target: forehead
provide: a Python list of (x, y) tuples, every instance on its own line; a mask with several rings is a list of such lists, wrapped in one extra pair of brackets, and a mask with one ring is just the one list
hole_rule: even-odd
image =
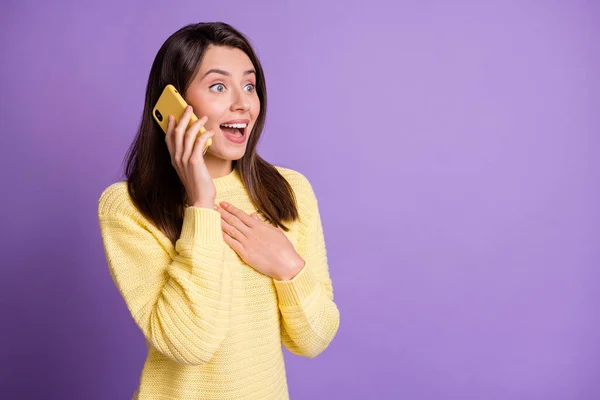
[(253, 65), (250, 59), (242, 50), (235, 48), (223, 46), (217, 46), (211, 45), (207, 48), (200, 66), (199, 71), (205, 71), (212, 68), (217, 68), (225, 70), (234, 74), (237, 73), (242, 73), (248, 70), (253, 69)]

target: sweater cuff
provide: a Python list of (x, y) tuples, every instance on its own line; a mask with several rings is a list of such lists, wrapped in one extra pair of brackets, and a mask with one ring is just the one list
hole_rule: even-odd
[(319, 287), (318, 283), (313, 273), (309, 267), (308, 262), (306, 262), (303, 268), (295, 277), (290, 280), (285, 281), (273, 280), (278, 296), (280, 306), (293, 306), (302, 305)]
[(181, 234), (180, 233), (180, 238), (184, 240), (199, 241), (206, 244), (219, 244), (222, 240), (221, 216), (218, 211), (209, 208), (195, 207), (192, 206), (185, 208)]

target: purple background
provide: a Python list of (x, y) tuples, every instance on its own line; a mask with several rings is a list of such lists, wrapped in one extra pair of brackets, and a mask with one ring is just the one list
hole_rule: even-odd
[(270, 103), (266, 131), (258, 150), (272, 163), (298, 170), (311, 179), (320, 202), (336, 299), (341, 313), (340, 330), (329, 348), (313, 361), (286, 353), (291, 399), (600, 399), (600, 272), (600, 146), (600, 8), (597, 1), (450, 2), (437, 1), (300, 2), (108, 1), (93, 5), (78, 2), (4, 2), (1, 15), (0, 111), (2, 179), (2, 256), (0, 350), (0, 394), (4, 399), (127, 399), (135, 391), (146, 352), (144, 341), (109, 276), (97, 223), (97, 200), (103, 188), (120, 179), (122, 160), (140, 119), (148, 72), (158, 48), (171, 33), (189, 22), (224, 20), (249, 36), (264, 64)]

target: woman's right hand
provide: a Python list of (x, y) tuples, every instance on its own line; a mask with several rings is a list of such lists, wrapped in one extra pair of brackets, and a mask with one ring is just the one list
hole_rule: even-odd
[(192, 107), (188, 105), (180, 120), (176, 125), (173, 115), (169, 115), (166, 137), (166, 142), (171, 158), (171, 162), (186, 190), (187, 196), (187, 202), (189, 206), (209, 208), (213, 209), (216, 196), (216, 188), (214, 184), (203, 159), (205, 143), (215, 134), (208, 130), (198, 137), (197, 134), (209, 118), (203, 117), (199, 119), (186, 130), (192, 113)]

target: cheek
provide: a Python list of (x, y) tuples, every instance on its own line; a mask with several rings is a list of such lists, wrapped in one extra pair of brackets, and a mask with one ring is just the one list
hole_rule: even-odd
[(251, 107), (252, 119), (255, 121), (258, 116), (260, 112), (261, 106), (260, 101), (257, 96), (253, 99)]
[(211, 129), (218, 125), (221, 118), (225, 111), (226, 107), (222, 102), (209, 96), (198, 96), (193, 104), (194, 110), (198, 118), (205, 116), (209, 117), (208, 118), (208, 122), (206, 124), (206, 129)]

